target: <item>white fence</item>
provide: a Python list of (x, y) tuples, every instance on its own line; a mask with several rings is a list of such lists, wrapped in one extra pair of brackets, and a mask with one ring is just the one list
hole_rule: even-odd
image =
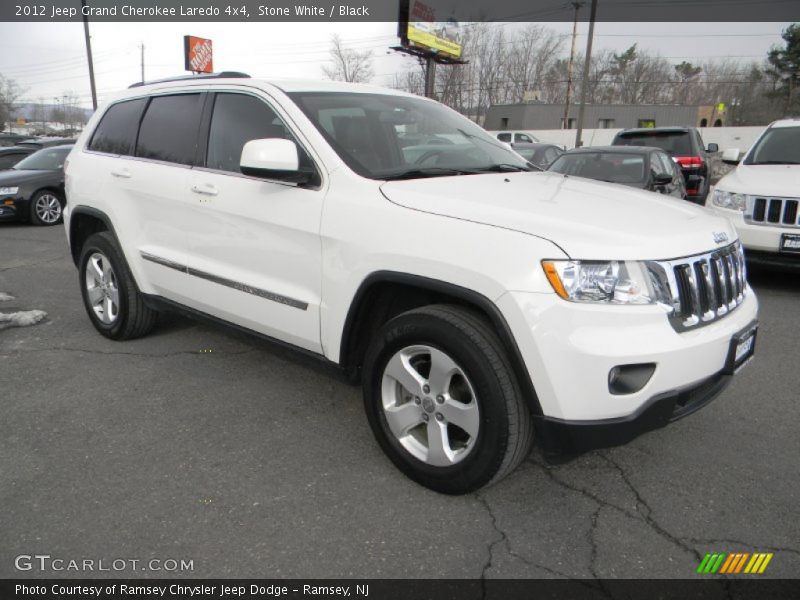
[[(755, 141), (765, 127), (731, 127), (703, 128), (699, 129), (705, 144), (717, 143), (721, 151), (730, 148), (739, 148), (741, 152), (745, 152)], [(575, 143), (576, 130), (525, 130), (525, 133), (530, 133), (541, 141), (551, 143), (571, 149)], [(621, 129), (584, 129), (582, 137), (585, 146), (599, 146), (611, 144), (614, 137)]]

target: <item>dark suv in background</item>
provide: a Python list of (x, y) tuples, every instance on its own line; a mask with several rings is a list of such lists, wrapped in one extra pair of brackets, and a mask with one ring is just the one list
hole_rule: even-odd
[(708, 154), (718, 152), (717, 144), (710, 144), (706, 148), (697, 129), (688, 127), (660, 127), (658, 128), (634, 129), (623, 130), (616, 135), (611, 144), (621, 146), (647, 146), (660, 148), (666, 151), (679, 166), (684, 177), (686, 188), (686, 199), (699, 204), (704, 204), (710, 185), (710, 171), (708, 161)]

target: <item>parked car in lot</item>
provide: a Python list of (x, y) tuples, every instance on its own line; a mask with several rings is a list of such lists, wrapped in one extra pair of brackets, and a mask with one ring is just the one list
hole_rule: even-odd
[(0, 147), (0, 170), (9, 169), (21, 160), (36, 151), (36, 149), (28, 146), (10, 146), (6, 147)]
[(660, 127), (656, 128), (629, 129), (618, 132), (611, 145), (644, 146), (658, 147), (666, 151), (679, 166), (683, 174), (686, 188), (686, 199), (699, 204), (703, 204), (708, 194), (710, 183), (710, 173), (708, 161), (708, 154), (718, 152), (717, 144), (710, 144), (706, 147), (697, 129), (689, 127)]
[(564, 153), (563, 149), (556, 145), (544, 143), (513, 143), (512, 149), (530, 163), (544, 170), (546, 170), (553, 161)]
[(539, 139), (529, 132), (513, 131), (490, 131), (489, 133), (494, 136), (499, 140), (505, 143), (513, 144), (518, 143), (534, 143), (539, 142)]
[(0, 172), (0, 221), (17, 220), (28, 221), (36, 225), (52, 226), (62, 222), (64, 201), (64, 165), (67, 157), (73, 146), (67, 145), (42, 149), (31, 154), (6, 171)]
[(63, 138), (57, 137), (43, 137), (39, 138), (29, 138), (18, 142), (17, 146), (30, 147), (38, 149), (75, 143), (76, 139)]
[(588, 147), (573, 149), (561, 155), (548, 169), (553, 172), (619, 184), (682, 198), (687, 197), (682, 174), (672, 159), (662, 149), (643, 147), (608, 146), (606, 147)]
[(13, 146), (22, 140), (29, 139), (30, 136), (21, 135), (21, 134), (0, 133), (0, 147)]
[(739, 165), (719, 181), (710, 194), (705, 205), (732, 220), (746, 249), (748, 261), (770, 265), (800, 267), (800, 119), (787, 119), (772, 123), (762, 134), (740, 162), (740, 152), (738, 148), (727, 149), (723, 154), (723, 162)]
[[(119, 341), (151, 332), (160, 308), (178, 309), (289, 344), (338, 367), (363, 386), (367, 419), (384, 453), (410, 478), (441, 493), (466, 493), (498, 480), (520, 464), (536, 438), (548, 454), (621, 443), (693, 412), (715, 397), (755, 351), (757, 301), (745, 278), (741, 249), (731, 222), (701, 208), (632, 189), (532, 170), (525, 160), (463, 116), (431, 100), (374, 86), (315, 81), (266, 81), (231, 75), (184, 78), (131, 87), (95, 113), (68, 160), (65, 226), (87, 315), (100, 334)], [(412, 130), (419, 135), (442, 135), (451, 141), (409, 161), (397, 140)]]

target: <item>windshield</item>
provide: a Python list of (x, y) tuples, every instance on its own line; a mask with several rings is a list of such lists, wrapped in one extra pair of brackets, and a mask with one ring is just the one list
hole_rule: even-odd
[(375, 179), (409, 178), (452, 175), (505, 170), (529, 170), (527, 163), (516, 154), (471, 121), (437, 103), (412, 97), (379, 94), (312, 92), (295, 92), (290, 95), (348, 166), (362, 176)]
[(64, 162), (72, 147), (54, 148), (43, 149), (35, 152), (15, 165), (12, 169), (19, 170), (57, 170), (63, 168)]
[(673, 156), (691, 156), (692, 154), (690, 138), (688, 132), (655, 132), (653, 133), (638, 133), (634, 134), (620, 135), (614, 143), (614, 145), (636, 146), (643, 146), (656, 147), (666, 151)]
[(800, 164), (800, 127), (776, 127), (768, 130), (758, 141), (745, 161), (748, 165), (771, 164)]
[(645, 156), (627, 153), (599, 152), (582, 152), (573, 154), (564, 154), (553, 163), (548, 170), (560, 173), (592, 179), (630, 185), (644, 185), (646, 172), (645, 165)]

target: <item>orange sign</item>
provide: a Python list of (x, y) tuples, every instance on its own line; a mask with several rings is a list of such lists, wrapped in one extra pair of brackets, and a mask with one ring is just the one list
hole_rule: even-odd
[(208, 39), (187, 35), (184, 38), (185, 70), (201, 73), (213, 73), (213, 64), (212, 41)]

